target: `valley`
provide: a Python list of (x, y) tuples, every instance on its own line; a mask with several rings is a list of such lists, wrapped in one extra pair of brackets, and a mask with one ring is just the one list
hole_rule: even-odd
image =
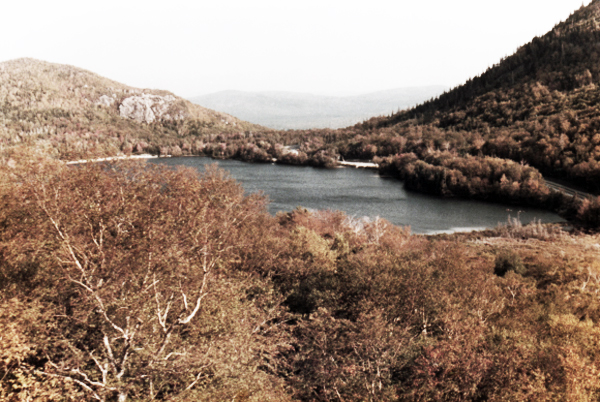
[(259, 92), (225, 91), (190, 98), (190, 101), (208, 108), (225, 112), (247, 121), (278, 130), (322, 128), (336, 129), (354, 125), (375, 116), (392, 114), (400, 110), (407, 109), (439, 95), (448, 88), (441, 86), (418, 87), (402, 88), (350, 96), (328, 96), (288, 92)]
[[(536, 37), (462, 85), (403, 106), (395, 96), (393, 110), (376, 112), (339, 128), (337, 109), (321, 99), (305, 114), (274, 124), (208, 109), (165, 90), (134, 88), (77, 67), (27, 58), (0, 62), (0, 401), (247, 401), (318, 402), (333, 401), (592, 401), (600, 399), (600, 70), (600, 0), (592, 0), (542, 36)], [(290, 110), (280, 94), (229, 94), (227, 103), (249, 96), (256, 111)], [(236, 56), (222, 75), (247, 65), (244, 58), (214, 41), (221, 54)], [(369, 57), (373, 75), (381, 64), (369, 45), (353, 57)], [(194, 49), (205, 63), (213, 42)], [(294, 63), (302, 62), (295, 47), (286, 45), (274, 53), (294, 52)], [(346, 160), (372, 169), (338, 168)], [(162, 48), (174, 49), (181, 36)], [(298, 106), (306, 100), (287, 94)], [(338, 47), (329, 45), (325, 60)], [(418, 34), (409, 40), (422, 46)], [(269, 71), (282, 71), (276, 62)]]

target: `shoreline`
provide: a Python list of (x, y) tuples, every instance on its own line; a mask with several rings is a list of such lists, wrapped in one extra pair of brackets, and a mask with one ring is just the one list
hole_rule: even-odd
[[(485, 230), (491, 230), (496, 228), (502, 224), (506, 224), (508, 216), (504, 215), (485, 223), (473, 222), (473, 218), (463, 223), (455, 222), (440, 226), (435, 224), (428, 225), (424, 225), (420, 230), (413, 227), (411, 227), (413, 234), (426, 235), (432, 235), (479, 232)], [(244, 164), (252, 163), (247, 161), (242, 161), (238, 159), (217, 159), (206, 156), (187, 156), (182, 158), (190, 162), (178, 161), (174, 159), (166, 160), (162, 162), (171, 165), (182, 164), (187, 165), (188, 164), (196, 166), (201, 170), (201, 164), (208, 164), (221, 161), (225, 162), (229, 161), (236, 162), (231, 169), (237, 170), (237, 163)], [(309, 211), (313, 208), (307, 207), (305, 202), (296, 203), (288, 207), (282, 205), (281, 208), (269, 208), (270, 215), (275, 215), (279, 212), (289, 213), (293, 211), (295, 206), (302, 205)], [(474, 199), (460, 198), (456, 197), (454, 200), (450, 199), (446, 201), (453, 202), (459, 202), (463, 205), (470, 202), (479, 203), (491, 203), (485, 201)], [(553, 213), (552, 217), (546, 218), (542, 218), (547, 224), (559, 224), (565, 221), (558, 215)], [(543, 210), (531, 217), (525, 216), (521, 217), (523, 225), (526, 225), (535, 219), (536, 220), (542, 216), (539, 215), (550, 211)], [(393, 224), (400, 227), (408, 226), (415, 226), (409, 224), (405, 221), (394, 219), (395, 215), (385, 217)], [(353, 171), (354, 163), (362, 163), (357, 161), (352, 161), (350, 166), (337, 166), (338, 169), (349, 169)], [(358, 213), (359, 219), (363, 219), (365, 214), (373, 220), (374, 216), (369, 216), (368, 212)], [(370, 169), (366, 169), (365, 174), (370, 177), (372, 175), (379, 176)], [(492, 204), (497, 204), (502, 205), (503, 209), (512, 208), (512, 206), (506, 204), (491, 202)], [(340, 209), (351, 215), (354, 214), (346, 209), (338, 206), (332, 209)], [(194, 162), (193, 158), (202, 158), (203, 162)], [(440, 200), (441, 196), (430, 195), (431, 197)], [(229, 165), (221, 166), (221, 168), (228, 169)], [(417, 191), (410, 191), (412, 193), (423, 194)], [(240, 170), (250, 169), (242, 166)], [(153, 162), (160, 164), (160, 160)], [(261, 165), (255, 163), (251, 165)], [(425, 193), (424, 196), (430, 196)], [(531, 209), (530, 205), (527, 210)], [(374, 173), (366, 173), (370, 171)]]
[[(125, 155), (110, 157), (99, 158), (93, 159), (83, 159), (74, 161), (70, 161), (64, 162), (68, 165), (89, 163), (104, 162), (109, 161), (122, 160), (145, 159), (149, 159), (160, 158), (156, 155), (146, 154), (141, 154), (139, 155)], [(164, 157), (171, 157), (171, 155), (163, 156)]]
[(379, 165), (375, 163), (371, 162), (362, 162), (354, 161), (356, 162), (350, 161), (339, 161), (337, 162), (339, 166), (345, 166), (358, 168), (375, 169), (379, 169)]
[[(166, 158), (170, 158), (174, 156), (168, 155), (163, 156), (148, 154), (140, 154), (138, 155), (124, 155), (91, 159), (84, 159), (64, 162), (68, 165), (123, 160), (147, 159)], [(555, 191), (562, 192), (573, 197), (582, 199), (588, 197), (592, 197), (595, 195), (571, 187), (567, 185), (558, 183), (549, 178), (544, 177), (544, 180), (549, 188)], [(379, 170), (379, 164), (368, 161), (350, 161), (338, 160), (336, 162), (337, 168), (349, 167)], [(228, 160), (239, 160), (248, 163), (257, 163), (255, 162), (232, 158), (217, 158), (207, 155), (180, 155), (183, 157), (206, 157), (217, 160), (223, 159)], [(273, 158), (270, 163), (278, 163), (277, 159)], [(306, 166), (308, 165), (301, 164), (298, 166)], [(389, 178), (394, 176), (385, 176)]]
[[(124, 160), (170, 158), (174, 156), (166, 155), (162, 156), (147, 154), (140, 154), (138, 155), (124, 155), (92, 159), (86, 159), (64, 162), (68, 165), (84, 164), (90, 162), (102, 162)], [(371, 170), (379, 170), (379, 164), (369, 161), (361, 161), (357, 160), (351, 161), (340, 161), (336, 161), (337, 168), (359, 168)], [(430, 232), (421, 233), (421, 234), (429, 235), (477, 232), (486, 229), (482, 227), (472, 227), (451, 228), (439, 231), (435, 230)], [(582, 195), (590, 195), (578, 191), (563, 185), (558, 186), (551, 181), (549, 186), (552, 190), (562, 192), (576, 198), (581, 198)], [(257, 163), (257, 162), (231, 158), (217, 158), (207, 155), (180, 155), (183, 157), (194, 157), (209, 158), (215, 160), (236, 160), (247, 163)], [(555, 211), (548, 211), (555, 213), (567, 222), (573, 224), (574, 221)], [(467, 197), (466, 198), (458, 197), (465, 200), (478, 201), (486, 201)], [(416, 191), (417, 193), (426, 194), (420, 191)], [(270, 163), (277, 163), (276, 159)], [(392, 175), (386, 177), (395, 178)], [(551, 222), (556, 224), (561, 222)], [(298, 166), (307, 166), (303, 164)]]

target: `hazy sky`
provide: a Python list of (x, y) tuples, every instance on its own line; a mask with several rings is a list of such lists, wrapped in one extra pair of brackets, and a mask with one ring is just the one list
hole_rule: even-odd
[(283, 90), (330, 94), (349, 94), (402, 87), (440, 84), (454, 86), (481, 72), (532, 39), (545, 33), (589, 0), (446, 0), (419, 1), (415, 0), (199, 0), (195, 1), (113, 0), (4, 0), (0, 8), (0, 61), (28, 57), (85, 68), (104, 76), (136, 87), (166, 89), (186, 97), (229, 89), (246, 90)]

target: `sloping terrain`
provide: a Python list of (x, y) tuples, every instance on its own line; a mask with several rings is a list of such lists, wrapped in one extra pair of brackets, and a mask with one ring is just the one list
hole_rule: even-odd
[(75, 67), (49, 63), (31, 59), (20, 59), (0, 63), (0, 143), (4, 148), (24, 143), (41, 148), (60, 158), (69, 158), (111, 155), (121, 152), (181, 153), (193, 151), (194, 140), (208, 134), (237, 133), (261, 128), (228, 115), (203, 108), (166, 91), (133, 88)]
[(586, 7), (583, 7), (542, 37), (537, 37), (484, 73), (434, 100), (425, 103), (411, 110), (397, 113), (393, 116), (373, 119), (359, 128), (368, 132), (375, 131), (391, 136), (403, 136), (410, 127), (420, 127), (439, 131), (438, 137), (447, 149), (465, 153), (502, 157), (525, 162), (541, 170), (545, 174), (574, 182), (593, 192), (600, 192), (600, 134), (600, 118), (600, 3), (596, 0)]
[(268, 214), (262, 196), (245, 194), (239, 185), (215, 168), (201, 175), (192, 170), (128, 162), (112, 165), (87, 164), (76, 170), (54, 160), (22, 157), (15, 168), (0, 165), (0, 386), (1, 401), (249, 401), (283, 401), (325, 402), (332, 401), (597, 401), (600, 394), (600, 298), (600, 235), (564, 234), (558, 227), (538, 224), (523, 226), (516, 220), (493, 231), (421, 237), (381, 220), (363, 221), (333, 211), (311, 212), (301, 209), (274, 217)]
[[(420, 237), (380, 219), (358, 220), (334, 211), (310, 212), (302, 208), (275, 216), (268, 215), (262, 195), (245, 195), (241, 186), (214, 167), (205, 173), (127, 161), (114, 164), (86, 164), (77, 169), (31, 151), (43, 145), (56, 157), (78, 152), (123, 152), (135, 141), (151, 141), (171, 151), (194, 140), (190, 153), (219, 150), (226, 157), (276, 156), (289, 163), (328, 162), (340, 155), (374, 158), (386, 169), (406, 174), (406, 182), (470, 196), (515, 197), (523, 200), (552, 202), (538, 170), (526, 164), (489, 156), (502, 133), (514, 149), (526, 150), (555, 138), (550, 126), (517, 135), (520, 122), (552, 122), (559, 112), (541, 110), (570, 107), (566, 99), (590, 96), (571, 121), (563, 127), (564, 150), (584, 155), (595, 122), (595, 71), (589, 84), (573, 88), (552, 86), (551, 81), (531, 84), (533, 115), (502, 122), (467, 112), (481, 101), (493, 110), (519, 111), (514, 102), (529, 100), (526, 81), (519, 88), (499, 81), (497, 89), (479, 89), (460, 102), (457, 88), (455, 103), (443, 105), (444, 97), (411, 111), (342, 130), (311, 130), (303, 132), (240, 131), (246, 123), (193, 106), (166, 92), (131, 89), (78, 69), (25, 60), (2, 64), (2, 146), (16, 150), (0, 167), (0, 401), (25, 401), (331, 401), (596, 401), (600, 399), (600, 236), (538, 224), (524, 226), (516, 219), (487, 232)], [(597, 1), (575, 15), (585, 19), (599, 11)], [(589, 214), (599, 228), (599, 206)], [(298, 144), (297, 153), (281, 145)], [(31, 144), (19, 155), (19, 143)]]

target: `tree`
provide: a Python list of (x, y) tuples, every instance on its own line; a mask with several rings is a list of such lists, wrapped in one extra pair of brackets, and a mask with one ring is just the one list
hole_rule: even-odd
[[(19, 256), (26, 249), (33, 276), (44, 277), (46, 282), (33, 288), (29, 295), (40, 303), (46, 327), (44, 337), (28, 340), (37, 346), (37, 376), (73, 385), (91, 399), (102, 401), (137, 399), (165, 399), (174, 395), (182, 396), (200, 387), (206, 388), (216, 378), (223, 384), (227, 376), (253, 376), (251, 380), (228, 383), (234, 396), (237, 388), (261, 386), (268, 395), (275, 382), (265, 382), (268, 374), (257, 369), (263, 357), (275, 352), (278, 342), (263, 343), (261, 324), (278, 315), (277, 301), (260, 300), (273, 297), (266, 292), (251, 299), (242, 296), (248, 287), (266, 285), (251, 276), (232, 270), (242, 250), (252, 246), (251, 223), (265, 215), (264, 200), (258, 197), (245, 197), (240, 186), (222, 172), (212, 168), (200, 178), (193, 170), (176, 170), (128, 163), (113, 165), (96, 165), (73, 168), (57, 167), (57, 171), (43, 175), (17, 174), (20, 183), (12, 188), (18, 211), (4, 222), (19, 220), (20, 233), (5, 233), (5, 243), (12, 234), (19, 242), (18, 250), (4, 253), (2, 272), (18, 271), (24, 262)], [(232, 348), (231, 358), (223, 358), (223, 352)]]

